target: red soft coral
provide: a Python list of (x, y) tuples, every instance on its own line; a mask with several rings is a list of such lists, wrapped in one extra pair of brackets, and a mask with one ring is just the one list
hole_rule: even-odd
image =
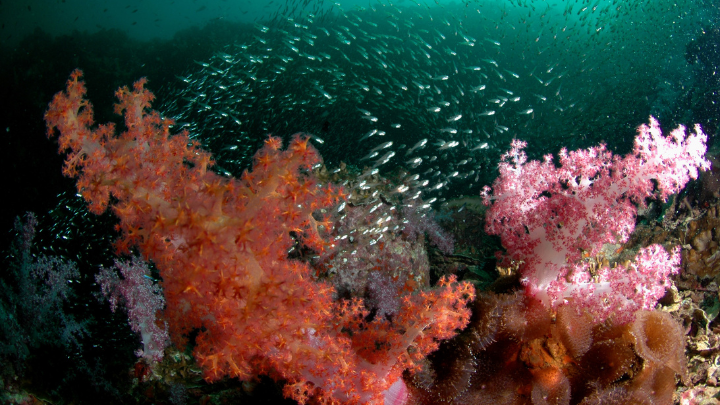
[(470, 318), (466, 305), (473, 295), (472, 287), (449, 280), (434, 291), (421, 293), (408, 301), (402, 323), (380, 325), (392, 339), (389, 345), (371, 350), (364, 357), (357, 351), (349, 332), (370, 328), (364, 323), (362, 305), (334, 301), (332, 286), (314, 280), (308, 264), (288, 259), (288, 252), (298, 239), (315, 250), (323, 250), (328, 243), (319, 234), (313, 212), (338, 202), (343, 190), (321, 186), (312, 169), (322, 160), (305, 135), (295, 135), (285, 151), (280, 140), (271, 136), (255, 156), (253, 170), (244, 172), (241, 179), (227, 179), (207, 170), (213, 164), (209, 154), (188, 139), (187, 132), (169, 136), (170, 120), (163, 119), (148, 107), (153, 95), (144, 88), (144, 80), (136, 83), (133, 90), (119, 89), (117, 111), (124, 113), (127, 130), (116, 137), (112, 125), (92, 130), (92, 108), (84, 98), (85, 90), (77, 70), (71, 77), (66, 91), (56, 95), (45, 116), (50, 136), (58, 129), (61, 147), (72, 149), (66, 165), (66, 173), (78, 177), (78, 188), (96, 213), (104, 211), (113, 195), (113, 208), (120, 218), (121, 248), (138, 246), (145, 257), (155, 261), (161, 274), (166, 302), (165, 316), (174, 342), (179, 344), (190, 332), (199, 330), (194, 353), (209, 382), (226, 376), (248, 379), (263, 373), (287, 382), (285, 394), (303, 403), (309, 398), (352, 403), (380, 403), (383, 392), (415, 361), (436, 347), (435, 340), (449, 337)]

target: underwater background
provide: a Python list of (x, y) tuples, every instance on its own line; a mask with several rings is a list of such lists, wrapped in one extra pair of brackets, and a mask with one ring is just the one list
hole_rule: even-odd
[[(208, 386), (199, 378), (188, 383), (197, 367), (179, 353), (166, 390), (144, 386), (135, 353), (140, 341), (122, 312), (111, 313), (95, 281), (96, 268), (113, 264), (114, 216), (90, 214), (75, 190), (74, 180), (61, 176), (64, 157), (58, 154), (56, 141), (47, 139), (43, 114), (74, 68), (82, 68), (97, 122), (121, 122), (112, 109), (114, 91), (145, 76), (155, 97), (153, 108), (174, 121), (171, 132), (185, 131), (215, 158), (214, 172), (239, 179), (269, 134), (288, 140), (297, 132), (307, 133), (335, 181), (348, 181), (360, 190), (378, 190), (412, 180), (411, 197), (422, 197), (422, 211), (455, 237), (458, 248), (474, 258), (466, 264), (483, 283), (496, 277), (494, 252), (500, 244), (472, 234), (482, 223), (456, 224), (476, 203), (481, 190), (498, 176), (497, 164), (514, 139), (525, 140), (529, 159), (604, 143), (617, 155), (629, 153), (638, 127), (653, 115), (665, 129), (700, 124), (708, 138), (709, 156), (715, 151), (720, 109), (720, 8), (713, 0), (559, 0), (447, 1), (443, 0), (357, 1), (297, 0), (248, 1), (1, 1), (0, 6), (0, 117), (2, 165), (6, 189), (0, 225), (5, 291), (4, 319), (13, 318), (7, 304), (20, 302), (14, 294), (23, 288), (11, 274), (22, 257), (16, 218), (32, 222), (24, 213), (35, 212), (38, 220), (32, 256), (53, 255), (78, 263), (77, 270), (66, 270), (73, 292), (45, 291), (67, 297), (21, 339), (10, 327), (0, 351), (4, 392), (16, 394), (19, 386), (39, 403), (194, 403), (199, 400), (187, 390), (232, 391), (242, 384), (228, 380)], [(282, 403), (282, 393), (270, 382), (262, 380), (255, 388), (240, 388), (238, 403)], [(717, 190), (694, 184), (692, 204), (714, 204)], [(430, 253), (431, 267), (440, 267), (442, 253)], [(24, 403), (9, 394), (2, 398), (10, 403)]]

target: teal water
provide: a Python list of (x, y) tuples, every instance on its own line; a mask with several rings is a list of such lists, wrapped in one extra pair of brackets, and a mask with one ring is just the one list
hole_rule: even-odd
[(180, 76), (166, 111), (214, 151), (224, 169), (238, 175), (261, 142), (256, 134), (288, 135), (302, 130), (316, 135), (325, 142), (316, 144), (329, 164), (342, 162), (386, 171), (399, 165), (428, 181), (427, 198), (476, 193), (479, 187), (492, 181), (497, 158), (514, 138), (527, 140), (531, 157), (603, 143), (624, 154), (629, 148), (637, 126), (653, 115), (669, 128), (681, 123), (693, 124), (693, 88), (711, 86), (699, 72), (703, 65), (686, 58), (686, 48), (712, 26), (718, 10), (702, 4), (667, 2), (482, 2), (421, 4), (406, 1), (335, 7), (328, 12), (309, 13), (254, 24), (250, 32)]
[[(154, 108), (177, 121), (174, 130), (185, 129), (215, 155), (219, 173), (237, 176), (250, 165), (251, 157), (269, 133), (286, 138), (297, 132), (308, 132), (331, 171), (344, 163), (366, 173), (376, 171), (410, 187), (403, 197), (421, 196), (429, 214), (440, 212), (446, 201), (458, 196), (475, 196), (497, 176), (496, 163), (513, 138), (527, 140), (530, 158), (604, 143), (621, 155), (630, 150), (637, 126), (656, 116), (664, 129), (700, 123), (714, 145), (720, 113), (720, 51), (719, 10), (714, 0), (576, 1), (325, 1), (321, 0), (255, 1), (0, 1), (1, 95), (11, 103), (0, 110), (0, 127), (3, 131), (2, 163), (11, 207), (2, 215), (3, 247), (9, 246), (13, 220), (30, 209), (39, 215), (38, 252), (61, 255), (81, 263), (76, 297), (68, 310), (79, 319), (92, 319), (81, 350), (59, 351), (50, 343), (34, 346), (26, 377), (50, 398), (81, 398), (78, 403), (120, 402), (129, 398), (128, 370), (133, 367), (138, 340), (121, 315), (110, 315), (105, 301), (98, 305), (93, 276), (99, 264), (112, 264), (113, 216), (93, 217), (75, 195), (74, 182), (61, 178), (56, 144), (47, 140), (42, 116), (53, 94), (61, 90), (72, 68), (83, 68), (99, 122), (112, 119), (112, 91), (145, 75), (157, 97)], [(16, 369), (3, 363), (5, 375), (13, 375)]]

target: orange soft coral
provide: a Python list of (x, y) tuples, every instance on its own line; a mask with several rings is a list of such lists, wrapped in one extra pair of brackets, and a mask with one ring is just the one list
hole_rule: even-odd
[[(437, 340), (447, 338), (468, 323), (470, 313), (465, 304), (473, 297), (472, 286), (444, 280), (438, 289), (409, 297), (396, 323), (366, 325), (361, 305), (333, 301), (333, 287), (314, 280), (308, 264), (288, 259), (288, 250), (299, 240), (318, 252), (328, 245), (318, 231), (313, 212), (338, 202), (344, 194), (339, 188), (321, 187), (311, 169), (322, 161), (317, 151), (304, 135), (295, 135), (285, 151), (279, 138), (270, 137), (255, 157), (253, 170), (244, 172), (241, 179), (227, 179), (207, 170), (212, 164), (211, 156), (189, 140), (186, 132), (169, 136), (170, 122), (148, 107), (153, 95), (144, 88), (144, 81), (137, 82), (133, 89), (119, 89), (117, 111), (124, 113), (127, 131), (117, 136), (112, 125), (92, 130), (92, 109), (86, 99), (80, 71), (75, 71), (69, 81), (67, 91), (56, 95), (46, 114), (49, 135), (59, 130), (61, 149), (71, 148), (65, 172), (78, 178), (78, 188), (96, 214), (105, 211), (113, 195), (123, 237), (117, 245), (125, 249), (136, 246), (159, 267), (167, 305), (165, 313), (174, 343), (180, 344), (191, 331), (199, 331), (194, 352), (208, 382), (231, 376), (247, 380), (262, 373), (287, 382), (285, 394), (303, 403), (313, 396), (318, 400), (353, 403), (380, 403), (382, 393), (407, 369), (437, 347)], [(351, 336), (388, 336), (387, 344), (361, 354)], [(332, 224), (323, 221), (325, 230)]]

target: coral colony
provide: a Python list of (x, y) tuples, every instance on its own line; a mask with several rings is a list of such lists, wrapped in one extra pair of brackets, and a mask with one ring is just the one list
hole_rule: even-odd
[[(625, 157), (614, 156), (602, 147), (560, 154), (560, 168), (547, 156), (543, 162), (528, 161), (518, 140), (500, 163), (500, 178), (483, 193), (489, 207), (486, 232), (499, 235), (506, 250), (498, 259), (518, 272), (525, 290), (511, 294), (475, 293), (472, 284), (443, 276), (434, 287), (381, 274), (357, 275), (361, 270), (343, 274), (348, 283), (356, 276), (364, 279), (377, 312), (359, 298), (345, 299), (306, 262), (287, 254), (299, 245), (324, 257), (332, 257), (344, 242), (333, 238), (336, 221), (332, 215), (348, 196), (342, 187), (322, 183), (314, 170), (323, 162), (307, 136), (295, 134), (285, 149), (280, 138), (269, 136), (241, 178), (225, 178), (209, 170), (213, 159), (183, 132), (170, 136), (171, 122), (149, 108), (154, 95), (144, 88), (145, 80), (117, 90), (116, 113), (124, 115), (126, 131), (118, 135), (113, 124), (94, 126), (92, 107), (86, 98), (80, 70), (74, 71), (65, 90), (55, 96), (45, 116), (50, 137), (58, 133), (61, 152), (69, 151), (63, 174), (78, 178), (77, 187), (94, 214), (110, 208), (119, 219), (117, 251), (126, 255), (136, 248), (144, 259), (155, 263), (161, 275), (161, 290), (146, 281), (147, 266), (137, 257), (130, 263), (116, 262), (123, 279), (104, 269), (97, 279), (115, 308), (120, 300), (128, 306), (132, 328), (142, 336), (146, 361), (160, 361), (166, 344), (186, 347), (190, 333), (197, 332), (193, 354), (209, 383), (228, 377), (248, 380), (264, 374), (284, 383), (284, 395), (301, 403), (466, 403), (523, 404), (667, 403), (674, 390), (676, 376), (686, 376), (682, 330), (668, 314), (652, 311), (679, 267), (679, 252), (654, 245), (640, 250), (634, 262), (622, 267), (591, 269), (583, 259), (597, 255), (604, 243), (625, 243), (633, 230), (637, 205), (644, 206), (646, 198), (668, 198), (709, 165), (704, 159), (705, 137), (698, 127), (689, 137), (682, 128), (663, 138), (656, 120), (640, 128), (633, 151)], [(410, 260), (390, 254), (373, 258), (392, 261), (394, 267)], [(334, 260), (332, 267), (342, 267), (345, 260)], [(451, 250), (452, 242), (435, 242)]]
[(92, 106), (83, 98), (85, 89), (78, 70), (69, 79), (67, 91), (56, 95), (46, 115), (49, 131), (59, 130), (61, 150), (71, 150), (64, 170), (67, 175), (79, 177), (78, 189), (90, 204), (91, 211), (99, 214), (107, 208), (111, 195), (118, 201), (112, 205), (123, 234), (117, 245), (122, 253), (135, 246), (159, 267), (166, 304), (163, 317), (168, 324), (173, 343), (182, 346), (188, 333), (203, 328), (196, 340), (194, 353), (207, 381), (216, 381), (226, 376), (248, 379), (261, 373), (286, 382), (285, 395), (304, 403), (309, 398), (352, 403), (380, 403), (387, 388), (402, 386), (401, 373), (407, 369), (416, 369), (419, 361), (437, 348), (439, 340), (450, 338), (469, 321), (470, 312), (466, 305), (474, 296), (473, 286), (450, 278), (440, 280), (436, 289), (404, 296), (392, 322), (379, 317), (370, 323), (361, 301), (335, 301), (330, 285), (314, 280), (309, 265), (286, 257), (294, 242), (291, 232), (306, 246), (319, 252), (333, 248), (324, 236), (332, 225), (325, 219), (315, 220), (312, 213), (340, 202), (346, 196), (341, 188), (320, 184), (310, 170), (321, 158), (305, 136), (295, 135), (285, 151), (279, 138), (270, 137), (255, 157), (253, 171), (246, 171), (241, 179), (227, 179), (207, 170), (212, 159), (183, 133), (169, 137), (170, 122), (148, 108), (153, 97), (140, 80), (132, 89), (119, 89), (116, 111), (124, 114), (127, 131), (116, 137), (113, 125), (103, 125), (93, 130)]
[(598, 319), (605, 320), (612, 314), (618, 322), (630, 322), (638, 309), (651, 309), (664, 294), (669, 275), (678, 271), (681, 252), (676, 248), (669, 256), (659, 244), (641, 250), (631, 268), (601, 269), (593, 277), (581, 260), (583, 256), (595, 257), (605, 243), (625, 243), (634, 229), (637, 205), (644, 206), (646, 199), (654, 197), (656, 191), (664, 202), (669, 195), (679, 192), (690, 179), (698, 178), (698, 168), (709, 169), (709, 163), (704, 158), (706, 137), (697, 125), (694, 133), (687, 137), (684, 128), (678, 128), (667, 138), (663, 137), (657, 121), (651, 117), (650, 126), (642, 125), (636, 138), (633, 151), (624, 157), (614, 156), (602, 146), (570, 152), (564, 149), (560, 152), (560, 168), (555, 166), (550, 155), (542, 161), (528, 161), (523, 149), (526, 143), (515, 140), (510, 151), (501, 157), (499, 178), (495, 181), (491, 195), (489, 186), (484, 189), (485, 203), (493, 205), (486, 216), (488, 233), (500, 236), (508, 254), (503, 258), (504, 264), (518, 263), (528, 295), (539, 299), (547, 305), (556, 306), (569, 298)]

